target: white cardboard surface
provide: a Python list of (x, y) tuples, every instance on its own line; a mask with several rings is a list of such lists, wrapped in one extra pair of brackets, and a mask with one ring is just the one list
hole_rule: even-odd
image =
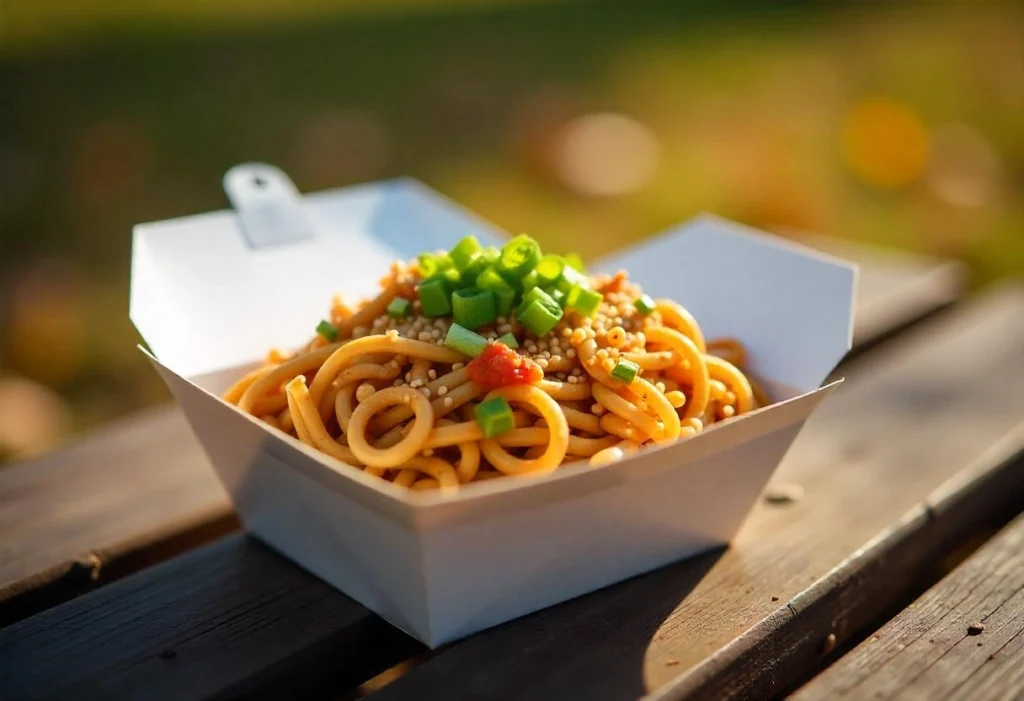
[(773, 385), (792, 387), (785, 401), (718, 426), (686, 442), (642, 451), (635, 457), (605, 467), (569, 466), (546, 478), (507, 479), (464, 486), (456, 496), (410, 492), (339, 463), (227, 405), (215, 394), (269, 348), (305, 342), (334, 292), (369, 294), (393, 258), (451, 245), (468, 232), (500, 244), (501, 232), (413, 181), (400, 180), (303, 197), (297, 235), (271, 242), (269, 230), (254, 240), (243, 235), (237, 216), (224, 212), (138, 226), (134, 235), (131, 317), (157, 356), (153, 363), (176, 396), (249, 532), (431, 647), (729, 541), (811, 411), (835, 386), (817, 387), (850, 346), (854, 269), (846, 264), (715, 218), (703, 217), (601, 263), (602, 268), (628, 267), (647, 291), (679, 300), (693, 312), (709, 336), (736, 335), (749, 345), (756, 369)]

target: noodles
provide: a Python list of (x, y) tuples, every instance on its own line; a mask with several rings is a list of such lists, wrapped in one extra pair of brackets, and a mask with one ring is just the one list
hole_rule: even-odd
[[(426, 254), (411, 264), (393, 263), (378, 296), (351, 308), (336, 297), (312, 340), (296, 351), (270, 351), (264, 365), (240, 377), (223, 395), (225, 401), (351, 468), (409, 490), (451, 492), (461, 485), (513, 476), (541, 476), (575, 462), (603, 465), (621, 460), (649, 446), (692, 438), (714, 423), (742, 416), (769, 402), (761, 386), (746, 373), (747, 349), (735, 338), (706, 339), (696, 319), (678, 302), (662, 299), (652, 303), (624, 273), (589, 277), (566, 267), (545, 269), (547, 287), (507, 286), (530, 272), (526, 267), (502, 268), (505, 254), (462, 242), (451, 253)], [(513, 260), (539, 261), (531, 252), (537, 245), (518, 236)], [(504, 284), (514, 295), (505, 315), (496, 314), (498, 293)], [(467, 299), (458, 309), (448, 303), (464, 290)], [(475, 286), (454, 283), (476, 274)]]

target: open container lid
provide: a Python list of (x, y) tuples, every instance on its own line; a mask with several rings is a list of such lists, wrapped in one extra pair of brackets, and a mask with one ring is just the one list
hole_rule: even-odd
[[(130, 317), (159, 360), (186, 378), (261, 359), (268, 349), (296, 347), (307, 341), (335, 292), (352, 301), (375, 293), (392, 260), (413, 258), (420, 252), (450, 247), (467, 234), (475, 235), (485, 244), (501, 245), (507, 234), (413, 179), (402, 179), (301, 196), (284, 173), (268, 165), (251, 164), (234, 167), (225, 177), (225, 188), (236, 209), (135, 226), (134, 228)], [(817, 388), (851, 346), (855, 268), (847, 263), (712, 216), (704, 216), (600, 260), (592, 268), (605, 272), (624, 267), (649, 295), (673, 298), (692, 312), (708, 337), (736, 336), (748, 347), (753, 372), (772, 383), (803, 392)]]

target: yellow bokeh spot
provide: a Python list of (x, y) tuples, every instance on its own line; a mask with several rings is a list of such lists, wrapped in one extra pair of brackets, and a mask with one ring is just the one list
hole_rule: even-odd
[(870, 185), (887, 189), (898, 188), (912, 183), (923, 174), (929, 155), (929, 139), (926, 129), (915, 113), (906, 107), (892, 100), (876, 99), (859, 103), (847, 116), (842, 130), (842, 149), (845, 162), (855, 175)]

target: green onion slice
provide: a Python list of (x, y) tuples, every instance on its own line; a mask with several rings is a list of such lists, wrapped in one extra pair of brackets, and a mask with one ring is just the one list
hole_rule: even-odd
[(500, 260), (500, 267), (502, 271), (516, 278), (521, 279), (531, 272), (541, 259), (541, 252), (538, 243), (526, 235), (519, 235), (512, 239), (502, 248)]
[(339, 332), (338, 328), (330, 322), (326, 320), (321, 320), (316, 328), (316, 333), (323, 337), (328, 341), (332, 342), (336, 340)]
[(562, 317), (562, 309), (545, 293), (545, 298), (537, 298), (528, 304), (521, 314), (517, 312), (516, 319), (525, 327), (537, 336), (542, 336), (551, 331)]
[(450, 299), (450, 287), (445, 279), (438, 277), (420, 283), (416, 288), (420, 299), (423, 314), (428, 317), (438, 317), (450, 314), (452, 310)]
[(560, 256), (548, 254), (544, 256), (537, 265), (535, 271), (542, 286), (550, 286), (555, 284), (562, 276), (565, 266), (565, 262)]
[(457, 269), (461, 271), (467, 267), (473, 258), (481, 251), (481, 247), (478, 241), (475, 237), (470, 235), (463, 238), (449, 251), (449, 256)]
[(488, 345), (488, 341), (482, 336), (454, 322), (449, 329), (444, 340), (444, 345), (451, 349), (473, 358), (478, 357)]
[(537, 300), (541, 300), (559, 306), (551, 296), (550, 294), (540, 287), (534, 287), (524, 293), (518, 306), (516, 314), (517, 318), (523, 313), (530, 304)]
[(475, 418), (482, 430), (485, 438), (494, 438), (510, 431), (515, 427), (515, 421), (512, 409), (506, 400), (500, 396), (496, 396), (482, 402), (475, 407), (474, 412)]
[(610, 374), (616, 380), (629, 384), (633, 382), (639, 371), (639, 364), (626, 359), (620, 358), (617, 362)]
[(598, 311), (603, 300), (603, 295), (595, 291), (580, 287), (576, 287), (567, 294), (567, 303), (570, 308), (580, 314), (587, 317), (593, 317)]
[(514, 350), (519, 348), (519, 344), (517, 340), (514, 335), (510, 331), (500, 336), (496, 341), (502, 343), (509, 348)]
[(475, 329), (494, 322), (497, 317), (495, 294), (491, 291), (472, 288), (455, 291), (451, 298), (454, 322), (468, 329)]
[(644, 315), (648, 315), (654, 312), (656, 308), (654, 300), (648, 295), (644, 294), (635, 300), (634, 305), (638, 312)]
[(562, 275), (556, 283), (556, 287), (567, 294), (574, 288), (578, 287), (585, 288), (590, 288), (590, 280), (586, 275), (569, 266), (565, 266), (562, 271)]
[(511, 310), (515, 301), (516, 293), (512, 286), (499, 274), (495, 268), (489, 267), (476, 278), (476, 286), (481, 289), (491, 291), (495, 297), (496, 312), (498, 316), (507, 316)]
[(386, 310), (389, 317), (397, 319), (404, 319), (410, 314), (412, 306), (410, 300), (400, 297), (395, 297), (388, 305)]

